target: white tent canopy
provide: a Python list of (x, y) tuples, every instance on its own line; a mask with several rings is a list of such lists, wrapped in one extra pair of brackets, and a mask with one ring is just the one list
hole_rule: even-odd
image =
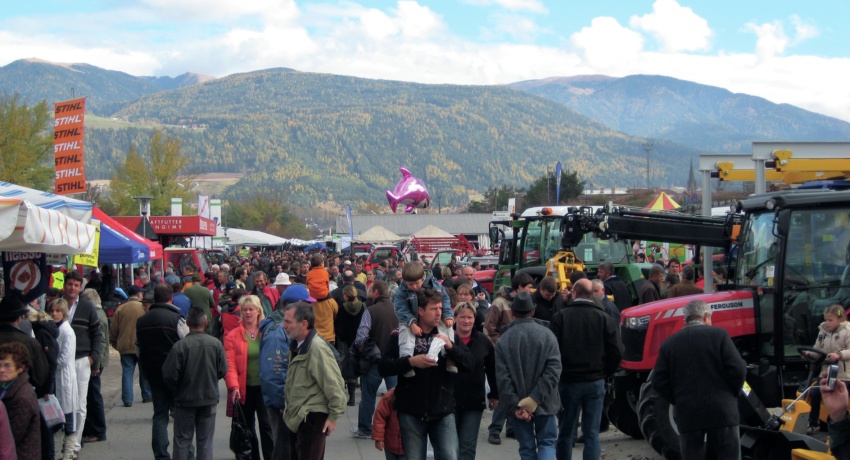
[[(96, 227), (72, 218), (57, 210), (41, 208), (25, 199), (0, 199), (0, 251), (40, 252), (56, 254), (76, 254), (92, 252), (95, 240)], [(91, 211), (89, 203), (89, 220)]]
[(37, 190), (7, 182), (0, 182), (0, 198), (7, 198), (19, 200), (25, 200), (41, 208), (54, 211), (86, 224), (90, 224), (92, 211), (92, 205), (90, 202), (69, 198), (51, 193)]
[[(289, 243), (290, 240), (263, 232), (251, 230), (232, 228), (226, 228), (227, 241), (224, 243), (230, 246), (278, 246)], [(224, 237), (226, 231), (222, 227), (218, 227), (217, 232), (217, 237)]]
[(380, 225), (378, 225), (371, 228), (354, 238), (353, 241), (357, 243), (368, 243), (372, 244), (381, 243), (395, 243), (404, 240), (404, 239)]
[(450, 238), (455, 236), (433, 225), (429, 225), (415, 232), (411, 235), (412, 237), (423, 238)]

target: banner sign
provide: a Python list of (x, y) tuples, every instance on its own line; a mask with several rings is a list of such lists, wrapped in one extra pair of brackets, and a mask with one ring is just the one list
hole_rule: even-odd
[(97, 267), (99, 266), (98, 262), (100, 245), (101, 229), (100, 220), (92, 219), (90, 224), (96, 227), (93, 250), (91, 254), (78, 254), (74, 256), (74, 264), (77, 264), (92, 267)]
[(73, 100), (55, 103), (54, 136), (55, 193), (60, 195), (86, 192), (86, 178), (84, 168), (84, 151), (83, 147), (84, 127), (85, 97)]
[(13, 293), (19, 296), (24, 302), (28, 303), (46, 293), (48, 289), (51, 276), (49, 272), (45, 254), (33, 252), (19, 252), (3, 251), (3, 264), (6, 295)]

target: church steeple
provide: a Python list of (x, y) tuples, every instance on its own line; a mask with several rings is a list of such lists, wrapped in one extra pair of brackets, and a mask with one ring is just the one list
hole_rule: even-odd
[(695, 193), (698, 189), (697, 183), (695, 177), (694, 169), (693, 164), (693, 158), (690, 159), (690, 164), (689, 176), (686, 189), (688, 193)]

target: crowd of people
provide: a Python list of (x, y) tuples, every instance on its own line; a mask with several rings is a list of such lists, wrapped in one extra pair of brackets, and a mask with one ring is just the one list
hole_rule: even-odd
[[(563, 291), (553, 277), (536, 281), (521, 271), (512, 277), (511, 285), (491, 294), (475, 281), (476, 266), (451, 265), (431, 272), (418, 261), (387, 259), (367, 269), (362, 259), (317, 253), (257, 252), (250, 255), (232, 255), (202, 274), (192, 265), (166, 267), (163, 273), (140, 267), (132, 284), (121, 289), (127, 298), (107, 317), (101, 304), (104, 283), (113, 290), (106, 266), (87, 279), (75, 270), (62, 271), (62, 288), (50, 290), (43, 303), (26, 304), (10, 295), (0, 301), (0, 397), (0, 441), (4, 441), (3, 421), (8, 421), (13, 445), (18, 459), (54, 459), (54, 433), (62, 429), (62, 459), (77, 459), (86, 443), (105, 441), (107, 434), (99, 377), (107, 362), (109, 345), (121, 355), (123, 406), (132, 407), (136, 381), (144, 403), (152, 403), (151, 446), (154, 459), (212, 459), (217, 404), (224, 396), (228, 413), (245, 431), (244, 449), (252, 459), (319, 459), (347, 406), (357, 406), (356, 387), (361, 388), (357, 424), (348, 435), (356, 439), (370, 439), (385, 458), (424, 460), (430, 447), (436, 459), (474, 459), (485, 409), (492, 410), (487, 441), (500, 446), (502, 433), (517, 440), (519, 456), (524, 459), (571, 459), (574, 445), (583, 442), (582, 457), (587, 460), (601, 457), (600, 433), (609, 427), (604, 412), (607, 382), (619, 365), (623, 351), (619, 328), (619, 312), (632, 305), (631, 292), (610, 263), (601, 263), (595, 280), (576, 270)], [(664, 342), (652, 381), (660, 395), (676, 405), (686, 458), (704, 458), (706, 447), (728, 459), (739, 453), (735, 399), (743, 381), (744, 364), (724, 330), (710, 327), (711, 311), (698, 300), (685, 306), (687, 327)], [(654, 265), (639, 296), (641, 302), (701, 292), (692, 266), (671, 259), (665, 267)], [(47, 426), (35, 400), (55, 394), (66, 423)], [(841, 385), (835, 393), (825, 391), (823, 401), (833, 403), (847, 392)], [(695, 388), (710, 388), (713, 397), (688, 398)], [(699, 361), (692, 360), (697, 341), (704, 350)], [(707, 410), (716, 411), (715, 417), (686, 417)], [(830, 406), (830, 415), (836, 423), (844, 416)], [(695, 381), (682, 384), (681, 368)], [(227, 395), (218, 394), (220, 379), (224, 380)], [(167, 435), (170, 416), (173, 420), (173, 439)], [(382, 381), (387, 391), (377, 400)]]

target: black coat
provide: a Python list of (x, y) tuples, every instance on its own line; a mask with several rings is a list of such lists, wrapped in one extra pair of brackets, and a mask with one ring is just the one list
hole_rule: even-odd
[(742, 389), (746, 372), (746, 364), (735, 347), (726, 330), (697, 323), (692, 323), (665, 340), (660, 349), (658, 359), (650, 379), (654, 387), (663, 398), (675, 406), (674, 414), (680, 431), (684, 432), (733, 426), (739, 425), (738, 396)]
[(595, 381), (611, 376), (618, 368), (621, 360), (623, 347), (619, 337), (619, 328), (615, 321), (593, 300), (578, 298), (562, 309), (555, 315), (550, 323), (550, 328), (556, 336), (561, 354), (562, 365), (561, 382), (570, 383)]
[[(424, 369), (414, 368), (409, 364), (409, 357), (399, 357), (398, 335), (394, 333), (387, 342), (382, 359), (379, 365), (379, 372), (382, 377), (398, 375), (398, 383), (395, 390), (397, 412), (408, 414), (424, 420), (437, 420), (455, 411), (454, 386), (458, 374), (446, 372), (446, 359), (440, 358), (437, 366)], [(468, 348), (458, 341), (448, 352), (448, 356), (453, 359), (460, 373), (469, 372), (473, 366), (473, 358)], [(431, 334), (424, 334), (423, 339), (429, 341), (437, 333), (436, 327)], [(402, 376), (412, 369), (416, 370), (413, 377)], [(414, 354), (421, 354), (417, 345)]]
[[(485, 375), (490, 387), (490, 392), (486, 397), (492, 399), (498, 399), (498, 392), (495, 374), (495, 349), (488, 337), (481, 332), (473, 329), (470, 340), (466, 345), (473, 357), (473, 366), (470, 372), (460, 373), (455, 381), (455, 397), (456, 411), (471, 410), (482, 410), (487, 407), (485, 398)], [(462, 340), (455, 334), (456, 341)]]
[(630, 291), (625, 281), (614, 275), (603, 281), (606, 295), (613, 295), (614, 297), (613, 301), (620, 312), (628, 308), (632, 307), (632, 299)]
[(532, 294), (531, 299), (535, 306), (533, 317), (548, 322), (563, 308), (564, 304), (563, 298), (559, 291), (554, 297), (548, 301), (543, 298), (539, 290), (537, 290)]
[(164, 386), (162, 366), (175, 343), (180, 339), (178, 327), (182, 318), (177, 308), (167, 304), (154, 303), (144, 315), (138, 318), (136, 326), (136, 340), (139, 351), (139, 365), (152, 385)]

